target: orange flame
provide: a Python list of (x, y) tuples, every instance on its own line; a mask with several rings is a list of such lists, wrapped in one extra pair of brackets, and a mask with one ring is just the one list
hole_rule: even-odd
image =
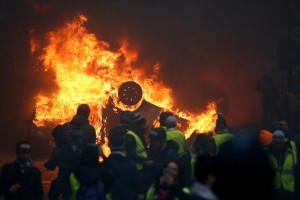
[(123, 110), (129, 108), (119, 103), (117, 95), (117, 90), (122, 83), (128, 81), (136, 81), (143, 89), (143, 98), (147, 101), (157, 106), (173, 112), (189, 122), (188, 129), (184, 132), (191, 132), (196, 129), (203, 131), (210, 131), (215, 127), (216, 103), (213, 102), (209, 104), (205, 112), (198, 114), (194, 114), (190, 112), (184, 112), (174, 108), (174, 103), (172, 97), (172, 90), (164, 85), (157, 77), (160, 66), (159, 62), (153, 66), (153, 72), (150, 76), (140, 69), (135, 69), (131, 66), (137, 59), (138, 53), (128, 48), (128, 43), (125, 39), (121, 41), (120, 49), (116, 51), (111, 51), (108, 43), (104, 41), (98, 40), (95, 34), (89, 33), (84, 24), (88, 19), (80, 13), (73, 21), (67, 23), (62, 27), (47, 34), (47, 45), (44, 49), (44, 54), (38, 58), (43, 62), (44, 69), (53, 71), (55, 77), (55, 81), (58, 87), (57, 91), (52, 91), (51, 95), (47, 94), (41, 93), (36, 96), (36, 114), (34, 122), (38, 127), (45, 126), (49, 123), (55, 124), (69, 121), (76, 111), (77, 106), (82, 103), (87, 103), (91, 108), (90, 122), (94, 126), (99, 134), (102, 124), (102, 113), (101, 109), (111, 97), (117, 107)]

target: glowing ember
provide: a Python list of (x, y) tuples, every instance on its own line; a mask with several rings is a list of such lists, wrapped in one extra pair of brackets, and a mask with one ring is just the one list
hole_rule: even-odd
[[(53, 72), (58, 89), (54, 91), (49, 96), (49, 91), (45, 94), (41, 93), (36, 96), (36, 114), (34, 122), (37, 126), (44, 126), (50, 123), (56, 124), (65, 122), (70, 120), (76, 111), (77, 106), (82, 103), (87, 103), (91, 108), (90, 123), (94, 125), (98, 134), (102, 125), (102, 107), (107, 104), (109, 97), (113, 99), (114, 104), (121, 110), (129, 109), (133, 110), (137, 108), (124, 105), (118, 101), (117, 90), (122, 83), (128, 81), (133, 81), (138, 83), (143, 89), (143, 98), (147, 101), (157, 106), (173, 112), (189, 122), (188, 129), (183, 132), (190, 133), (197, 129), (202, 132), (213, 130), (215, 125), (216, 105), (213, 101), (207, 106), (207, 110), (199, 114), (195, 114), (188, 112), (184, 112), (174, 108), (172, 97), (172, 90), (164, 85), (161, 81), (157, 80), (160, 64), (153, 65), (153, 72), (150, 76), (145, 74), (143, 70), (133, 68), (132, 65), (136, 60), (138, 55), (136, 51), (129, 51), (127, 40), (123, 39), (120, 44), (121, 48), (117, 51), (109, 50), (110, 46), (107, 42), (101, 41), (93, 34), (88, 32), (84, 25), (87, 19), (84, 15), (78, 15), (75, 19), (64, 26), (54, 31), (47, 34), (47, 45), (44, 49), (44, 54), (38, 58), (43, 62), (45, 71), (49, 70)], [(31, 44), (37, 45), (35, 42)]]

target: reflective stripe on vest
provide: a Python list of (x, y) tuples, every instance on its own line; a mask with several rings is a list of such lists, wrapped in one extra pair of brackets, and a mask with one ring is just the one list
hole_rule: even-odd
[(192, 178), (195, 178), (195, 167), (197, 160), (197, 156), (196, 155), (192, 155), (191, 160), (191, 174)]
[[(137, 134), (130, 130), (128, 130), (127, 133), (128, 134), (133, 136), (136, 142), (136, 145), (135, 150), (137, 155), (144, 158), (147, 158), (147, 153), (146, 149), (143, 144), (140, 138)], [(143, 168), (143, 164), (137, 162), (135, 163), (138, 170), (144, 169)]]
[(219, 151), (220, 146), (224, 143), (234, 138), (234, 135), (230, 133), (220, 133), (215, 135), (214, 134), (213, 138), (215, 142), (216, 146), (216, 153), (220, 152)]
[(179, 155), (182, 155), (185, 151), (185, 140), (184, 136), (182, 132), (176, 129), (174, 130), (168, 130), (167, 133), (166, 141), (170, 141), (171, 140), (175, 142), (179, 145), (179, 149), (178, 151)]
[(69, 177), (70, 186), (71, 190), (71, 200), (76, 200), (78, 191), (79, 191), (80, 187), (80, 185), (81, 185), (79, 181), (76, 177), (74, 173), (72, 172)]
[(295, 144), (292, 140), (290, 143), (292, 148), (288, 148), (284, 156), (285, 159), (282, 167), (278, 166), (278, 164), (277, 160), (275, 156), (271, 154), (269, 156), (271, 163), (272, 167), (276, 174), (275, 173), (274, 181), (273, 186), (274, 184), (274, 189), (283, 189), (290, 192), (294, 192), (295, 183), (294, 180), (294, 170), (297, 160), (297, 155), (296, 146)]

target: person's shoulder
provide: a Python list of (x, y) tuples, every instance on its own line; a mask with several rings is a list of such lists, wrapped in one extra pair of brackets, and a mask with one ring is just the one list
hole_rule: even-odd
[(35, 173), (40, 174), (41, 174), (41, 170), (36, 166), (33, 165), (31, 170)]
[(3, 166), (1, 168), (1, 170), (9, 169), (18, 167), (17, 163), (15, 162), (10, 162), (3, 164)]

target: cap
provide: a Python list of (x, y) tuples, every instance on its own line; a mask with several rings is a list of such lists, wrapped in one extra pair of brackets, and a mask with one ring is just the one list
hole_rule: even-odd
[(139, 113), (133, 113), (131, 117), (133, 123), (140, 123), (138, 124), (146, 123), (146, 119)]
[(154, 128), (153, 130), (152, 128), (149, 134), (150, 138), (153, 139), (157, 139), (163, 141), (167, 140), (166, 139), (166, 133), (165, 129), (161, 128)]
[(285, 141), (285, 136), (284, 132), (280, 130), (276, 130), (275, 132), (274, 130), (272, 137), (272, 141), (277, 142)]

